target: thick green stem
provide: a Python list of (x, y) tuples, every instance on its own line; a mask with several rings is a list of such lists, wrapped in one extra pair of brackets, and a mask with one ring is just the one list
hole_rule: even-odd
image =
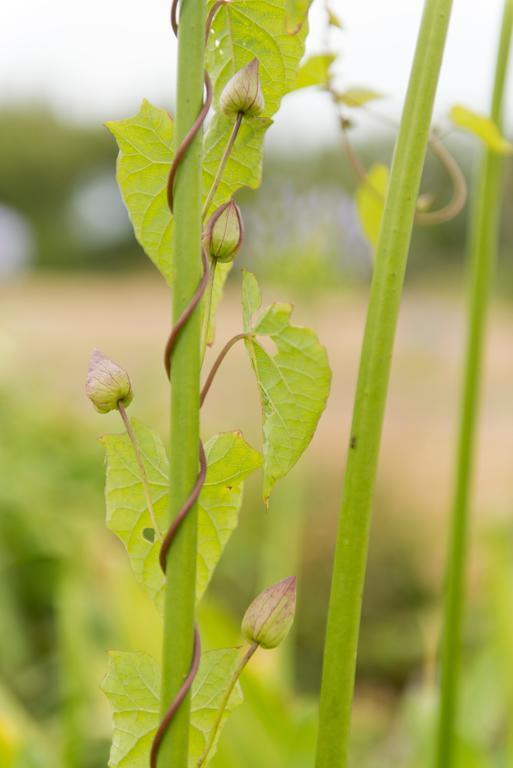
[[(441, 654), (441, 690), (438, 725), (436, 759), (436, 768), (450, 768), (455, 763), (454, 736), (457, 711), (464, 595), (465, 568), (467, 556), (469, 506), (475, 449), (481, 375), (483, 362), (486, 322), (491, 282), (497, 254), (501, 187), (501, 157), (486, 149), (483, 155), (476, 190), (473, 210), (470, 220), (469, 250), (470, 264), (468, 308), (468, 329), (462, 393), (453, 500), (447, 562), (444, 607), (444, 624)], [(501, 125), (503, 98), (513, 27), (513, 0), (506, 0), (504, 8), (491, 108), (491, 117), (497, 124)]]
[(426, 0), (410, 81), (393, 160), (377, 252), (359, 371), (336, 548), (326, 636), (316, 764), (317, 768), (345, 768), (348, 763), (348, 748), (362, 598), (367, 556), (371, 511), (395, 333), (417, 199), (428, 140), (433, 106), (451, 10), (451, 0)]
[[(173, 353), (171, 392), (170, 463), (173, 469), (170, 486), (170, 519), (174, 519), (190, 493), (198, 474), (201, 311), (195, 311), (180, 334)], [(165, 602), (161, 709), (163, 713), (174, 698), (190, 668), (193, 647), (197, 538), (197, 510), (193, 508), (178, 530), (168, 559)], [(174, 249), (173, 322), (177, 321), (196, 289), (201, 276), (201, 156), (202, 134), (201, 130), (188, 149), (177, 171), (174, 190)], [(178, 42), (178, 74), (175, 141), (177, 148), (200, 112), (203, 96), (205, 16), (205, 0), (181, 0)], [(187, 768), (190, 712), (190, 698), (188, 696), (173, 719), (160, 751), (158, 764), (163, 768)]]

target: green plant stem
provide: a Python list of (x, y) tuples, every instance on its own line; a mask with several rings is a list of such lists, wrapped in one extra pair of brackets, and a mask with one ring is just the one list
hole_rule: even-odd
[(317, 768), (345, 768), (348, 763), (348, 749), (362, 597), (365, 575), (372, 504), (395, 333), (417, 199), (428, 140), (433, 105), (445, 43), (452, 0), (426, 0), (405, 104), (391, 169), (390, 179), (377, 251), (354, 406), (353, 419), (337, 538), (325, 645), (316, 764)]
[(258, 643), (252, 643), (242, 655), (225, 692), (217, 710), (215, 722), (213, 723), (205, 749), (195, 768), (202, 768), (206, 763), (211, 750), (214, 743), (225, 712), (226, 707), (229, 701), (231, 695), (244, 669), (259, 647)]
[(141, 481), (146, 503), (150, 516), (151, 521), (157, 538), (162, 540), (162, 534), (158, 527), (151, 496), (150, 488), (142, 454), (139, 444), (126, 409), (122, 402), (118, 402), (118, 409), (126, 430), (129, 439), (133, 448), (134, 452), (141, 476)]
[(203, 207), (202, 216), (203, 220), (205, 218), (211, 205), (216, 192), (220, 183), (227, 162), (231, 153), (234, 144), (241, 126), (244, 113), (240, 112), (238, 114), (228, 141), (219, 164), (217, 171)]
[[(468, 324), (453, 498), (447, 559), (444, 605), (444, 622), (441, 655), (441, 684), (435, 765), (439, 768), (450, 768), (455, 763), (454, 734), (457, 715), (464, 594), (465, 569), (468, 549), (469, 505), (473, 470), (486, 325), (490, 289), (498, 247), (502, 161), (500, 155), (484, 150), (475, 195), (473, 213), (470, 218), (469, 252), (470, 264), (468, 307)], [(513, 0), (505, 0), (491, 108), (491, 118), (500, 126), (502, 119), (503, 98), (513, 29)]]
[[(170, 463), (173, 469), (170, 487), (170, 520), (174, 519), (193, 488), (198, 470), (201, 311), (195, 310), (176, 342), (173, 355), (171, 390)], [(193, 648), (197, 544), (197, 507), (190, 511), (177, 533), (168, 559), (165, 597), (161, 710), (163, 714), (176, 695), (190, 668)], [(178, 168), (174, 187), (174, 246), (173, 323), (177, 321), (197, 287), (201, 276), (201, 163), (202, 131), (199, 131)], [(178, 73), (175, 140), (178, 147), (200, 111), (203, 99), (205, 15), (205, 0), (181, 0), (178, 38)], [(163, 768), (187, 768), (190, 714), (190, 696), (188, 696), (173, 719), (160, 751), (158, 764)]]

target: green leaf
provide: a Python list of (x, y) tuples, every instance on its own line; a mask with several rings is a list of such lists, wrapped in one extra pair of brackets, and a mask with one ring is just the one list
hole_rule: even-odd
[[(139, 112), (135, 117), (106, 124), (118, 143), (117, 179), (124, 203), (128, 211), (137, 240), (168, 282), (172, 284), (172, 218), (167, 201), (167, 179), (174, 154), (173, 147), (173, 122), (168, 113), (144, 101)], [(214, 207), (218, 207), (232, 197), (235, 192), (245, 186), (256, 188), (261, 184), (263, 135), (272, 121), (264, 118), (253, 118), (243, 122), (214, 200)], [(204, 198), (210, 188), (226, 144), (231, 128), (230, 120), (220, 113), (214, 117), (205, 138), (203, 177)]]
[(454, 124), (472, 133), (488, 147), (492, 151), (498, 154), (507, 155), (513, 154), (513, 145), (505, 139), (496, 123), (491, 118), (480, 115), (460, 105), (455, 105), (450, 111), (450, 117)]
[(383, 98), (382, 94), (373, 90), (364, 88), (351, 88), (343, 92), (337, 93), (337, 101), (344, 104), (349, 107), (360, 107), (372, 101)]
[(252, 316), (260, 307), (260, 292), (254, 275), (245, 271), (243, 275), (243, 315), (245, 333), (269, 337), (277, 348), (277, 353), (272, 357), (255, 338), (246, 342), (258, 383), (263, 413), (264, 493), (266, 502), (276, 481), (287, 474), (300, 457), (310, 442), (326, 404), (331, 380), (331, 374), (325, 348), (320, 344), (316, 335), (309, 329), (297, 327), (290, 324), (292, 305), (276, 303), (266, 309), (257, 321), (253, 321)]
[(225, 649), (210, 651), (203, 654), (198, 674), (194, 682), (191, 706), (191, 726), (189, 750), (189, 766), (195, 767), (203, 755), (213, 729), (217, 727), (217, 732), (208, 756), (207, 763), (215, 754), (221, 730), (229, 715), (242, 701), (242, 692), (238, 681), (229, 697), (218, 727), (216, 726), (218, 713), (227, 695), (230, 683), (236, 673), (240, 657), (240, 651), (236, 648)]
[[(242, 499), (244, 478), (262, 463), (261, 455), (250, 447), (239, 432), (229, 432), (214, 436), (205, 445), (208, 467), (206, 481), (200, 497), (198, 524), (197, 599), (201, 599), (231, 534), (237, 525)], [(160, 542), (158, 538), (152, 539), (154, 528), (147, 504), (139, 469), (132, 446), (126, 434), (105, 436), (101, 439), (106, 451), (106, 498), (108, 527), (124, 544), (137, 580), (143, 584), (157, 604), (161, 604), (165, 580), (158, 561)], [(168, 478), (168, 459), (160, 437), (149, 428), (134, 419), (132, 424), (142, 454), (156, 521), (160, 531), (167, 530), (169, 513)]]
[[(102, 687), (113, 708), (114, 733), (109, 763), (110, 768), (148, 768), (152, 741), (159, 723), (161, 674), (159, 666), (153, 658), (143, 653), (110, 652), (108, 671)], [(240, 652), (236, 649), (221, 649), (207, 652), (203, 654), (197, 676), (192, 688), (189, 767), (194, 768), (204, 751), (210, 734), (215, 724), (218, 710), (226, 695), (237, 666)], [(230, 697), (220, 724), (221, 728), (230, 712), (243, 700), (240, 687), (237, 683)], [(210, 757), (215, 753), (216, 738)]]
[(332, 54), (321, 54), (312, 56), (305, 61), (300, 68), (294, 88), (296, 90), (312, 86), (318, 86), (324, 89), (328, 85), (330, 78), (330, 69), (333, 63), (336, 59), (336, 56)]
[[(284, 95), (294, 87), (300, 62), (304, 53), (304, 44), (307, 32), (307, 24), (303, 23), (297, 34), (291, 34), (287, 27), (287, 0), (239, 0), (221, 6), (215, 17), (207, 48), (207, 67), (213, 82), (215, 103), (217, 103), (224, 86), (235, 73), (255, 58), (259, 59), (261, 86), (265, 102), (263, 117), (272, 117), (277, 110)], [(304, 2), (302, 14), (306, 14), (307, 8)]]
[(357, 211), (364, 234), (375, 249), (379, 235), (388, 180), (388, 167), (381, 164), (375, 164), (370, 169), (365, 179), (360, 184), (356, 192), (356, 197)]
[(287, 0), (286, 7), (286, 29), (289, 34), (294, 34), (299, 31), (305, 22), (312, 0)]
[(201, 599), (209, 583), (216, 566), (232, 533), (238, 524), (238, 515), (242, 504), (243, 480), (263, 463), (261, 455), (246, 443), (240, 432), (228, 432), (216, 435), (205, 444), (208, 467), (206, 481), (200, 497), (198, 527), (197, 599)]
[(156, 661), (148, 655), (140, 653), (110, 652), (109, 657), (109, 668), (102, 685), (102, 689), (112, 705), (114, 729), (109, 764), (113, 768), (147, 768), (152, 741), (159, 723), (160, 701), (160, 670)]
[[(241, 187), (257, 188), (261, 183), (264, 134), (272, 123), (271, 118), (278, 109), (283, 96), (293, 88), (302, 55), (308, 26), (304, 23), (308, 8), (303, 9), (302, 22), (293, 34), (286, 28), (287, 0), (240, 0), (223, 5), (216, 13), (207, 45), (207, 67), (212, 79), (214, 91), (214, 101), (216, 105), (227, 82), (235, 73), (256, 57), (260, 63), (260, 81), (265, 104), (262, 117), (244, 117), (210, 210), (214, 210), (225, 202)], [(205, 136), (204, 191), (205, 197), (211, 185), (233, 128), (234, 120), (216, 111)]]
[(341, 20), (337, 14), (330, 8), (327, 9), (328, 18), (328, 22), (329, 26), (343, 30), (344, 26)]
[(173, 157), (173, 122), (167, 112), (151, 105), (148, 101), (144, 100), (139, 113), (132, 118), (107, 123), (107, 127), (116, 139), (119, 149), (117, 165), (117, 181), (135, 233), (137, 240), (168, 282), (172, 283), (172, 219), (167, 203), (166, 191), (168, 174)]
[(206, 343), (210, 346), (214, 343), (215, 339), (216, 324), (215, 323), (217, 310), (222, 298), (225, 284), (229, 274), (233, 266), (233, 262), (222, 263), (218, 262), (215, 270), (209, 317), (203, 317), (204, 329), (203, 331), (206, 335)]

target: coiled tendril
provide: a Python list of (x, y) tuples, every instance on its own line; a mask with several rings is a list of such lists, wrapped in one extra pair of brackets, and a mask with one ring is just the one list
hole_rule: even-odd
[[(152, 744), (150, 759), (150, 768), (157, 768), (158, 755), (164, 738), (176, 714), (191, 688), (199, 667), (201, 652), (201, 643), (197, 625), (194, 630), (194, 640), (191, 667), (181, 687), (166, 711), (158, 728)], [(200, 439), (199, 450), (199, 473), (190, 494), (171, 524), (163, 540), (160, 551), (159, 560), (162, 571), (166, 572), (168, 554), (180, 525), (197, 502), (206, 477), (207, 465), (203, 444)], [(203, 273), (195, 293), (170, 332), (165, 348), (164, 363), (167, 375), (171, 379), (171, 362), (177, 339), (201, 301), (209, 282), (209, 257), (202, 245), (201, 253)], [(186, 134), (177, 150), (169, 172), (167, 184), (167, 198), (170, 211), (173, 212), (173, 189), (177, 170), (193, 140), (203, 125), (212, 103), (212, 84), (209, 74), (205, 70), (205, 97), (203, 105), (196, 119)], [(227, 0), (218, 0), (212, 7), (207, 17), (205, 36), (207, 40), (215, 14)], [(171, 11), (171, 23), (174, 33), (178, 37), (178, 0), (173, 0)]]

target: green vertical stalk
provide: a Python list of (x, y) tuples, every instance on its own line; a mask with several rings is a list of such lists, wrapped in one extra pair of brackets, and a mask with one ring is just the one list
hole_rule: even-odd
[[(173, 469), (170, 486), (170, 518), (174, 519), (193, 488), (198, 471), (201, 312), (197, 311), (190, 318), (177, 341), (173, 355), (171, 385), (170, 463)], [(190, 667), (192, 655), (194, 626), (197, 537), (197, 510), (193, 508), (180, 527), (172, 546), (167, 566), (164, 624), (162, 693), (161, 708), (163, 713), (177, 693)], [(177, 172), (174, 191), (174, 246), (173, 323), (177, 320), (196, 289), (201, 276), (201, 155), (202, 135), (201, 130), (189, 148)], [(178, 42), (178, 74), (175, 139), (177, 148), (201, 110), (203, 96), (204, 61), (205, 0), (181, 0)], [(160, 750), (159, 765), (163, 768), (187, 768), (191, 697), (187, 698), (174, 718)]]
[[(491, 282), (497, 254), (501, 189), (501, 157), (486, 149), (483, 154), (477, 183), (473, 210), (470, 219), (469, 251), (470, 271), (468, 306), (468, 325), (453, 499), (447, 561), (444, 606), (444, 623), (441, 653), (441, 689), (437, 736), (436, 768), (450, 768), (455, 761), (454, 737), (458, 698), (461, 636), (463, 615), (465, 568), (467, 556), (469, 505), (475, 451), (477, 423), (487, 315)], [(513, 29), (513, 0), (505, 0), (491, 106), (491, 117), (500, 126), (502, 119), (503, 98)]]
[(426, 0), (410, 80), (394, 154), (377, 251), (358, 377), (336, 548), (327, 626), (320, 706), (320, 715), (316, 762), (317, 768), (345, 768), (348, 763), (348, 748), (362, 598), (365, 575), (372, 504), (395, 333), (416, 205), (426, 150), (434, 100), (450, 16), (451, 0)]

